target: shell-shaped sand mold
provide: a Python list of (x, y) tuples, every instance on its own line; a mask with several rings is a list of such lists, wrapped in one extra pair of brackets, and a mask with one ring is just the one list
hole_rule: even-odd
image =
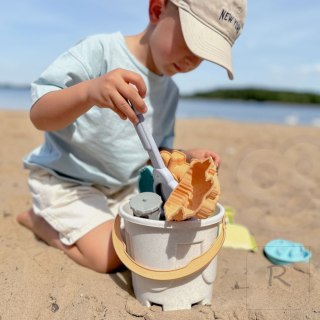
[(216, 167), (211, 157), (201, 160), (193, 159), (190, 164), (186, 162), (186, 157), (184, 153), (178, 151), (174, 151), (171, 153), (167, 151), (162, 151), (161, 154), (165, 164), (179, 183), (165, 203), (164, 208), (166, 220), (170, 221), (174, 220), (179, 221), (188, 219), (192, 217), (203, 219), (212, 215), (213, 213), (220, 194), (220, 185), (218, 180)]

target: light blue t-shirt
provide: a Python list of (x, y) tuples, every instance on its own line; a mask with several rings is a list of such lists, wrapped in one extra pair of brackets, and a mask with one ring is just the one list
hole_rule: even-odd
[[(134, 183), (137, 179), (139, 170), (149, 158), (141, 143), (131, 122), (122, 120), (111, 110), (94, 106), (70, 125), (62, 130), (46, 132), (43, 145), (32, 151), (24, 160), (24, 167), (42, 167), (55, 175), (67, 180), (76, 181), (82, 184), (97, 184), (109, 187), (120, 187)], [(137, 72), (142, 76), (147, 88), (147, 93), (145, 100), (148, 110), (144, 115), (145, 121), (150, 128), (158, 147), (172, 148), (173, 144), (175, 116), (178, 99), (178, 89), (170, 77), (155, 75), (145, 67), (131, 54), (126, 46), (124, 36), (120, 33), (92, 36), (82, 41), (56, 59), (32, 86), (32, 98), (34, 102), (48, 92), (72, 86), (80, 82), (98, 77), (117, 68), (121, 68)]]

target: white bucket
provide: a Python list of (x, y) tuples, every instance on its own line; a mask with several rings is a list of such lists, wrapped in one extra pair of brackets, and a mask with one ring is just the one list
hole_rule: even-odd
[[(190, 309), (193, 304), (211, 304), (213, 285), (216, 276), (217, 262), (217, 253), (223, 244), (225, 235), (224, 208), (218, 203), (217, 212), (212, 216), (206, 219), (197, 219), (179, 222), (171, 222), (145, 219), (134, 216), (128, 202), (120, 206), (120, 215), (124, 221), (125, 229), (126, 245), (121, 241), (120, 218), (116, 218), (113, 234), (113, 241), (115, 249), (120, 259), (132, 272), (133, 289), (137, 299), (141, 304), (149, 307), (153, 304), (162, 305), (164, 311), (171, 310)], [(218, 228), (220, 223), (223, 228)], [(218, 237), (218, 229), (220, 229)]]

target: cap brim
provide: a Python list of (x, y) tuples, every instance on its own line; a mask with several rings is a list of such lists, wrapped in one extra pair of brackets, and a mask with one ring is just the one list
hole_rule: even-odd
[(189, 49), (196, 55), (204, 59), (212, 62), (221, 66), (226, 69), (229, 79), (233, 80), (234, 76), (233, 75), (232, 61), (231, 46), (229, 42), (217, 32), (208, 27), (195, 18), (188, 12), (182, 8), (179, 8), (179, 10), (181, 25), (184, 38)]

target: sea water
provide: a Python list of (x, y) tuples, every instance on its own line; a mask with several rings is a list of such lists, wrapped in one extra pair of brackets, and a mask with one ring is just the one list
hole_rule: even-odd
[(274, 123), (292, 125), (308, 125), (320, 127), (320, 105), (285, 104), (285, 103), (251, 101), (225, 100), (195, 99), (182, 99), (179, 104), (178, 110), (177, 114), (178, 118), (206, 118), (211, 117), (243, 122)]
[[(316, 126), (320, 127), (320, 106), (293, 104), (276, 103), (268, 102), (244, 101), (228, 100), (194, 99), (185, 99), (181, 98), (179, 102), (177, 113), (177, 118), (218, 118), (241, 122), (277, 123), (279, 124)], [(0, 91), (0, 109), (17, 110), (29, 110), (31, 103), (30, 90), (24, 89), (6, 89), (2, 88)]]

